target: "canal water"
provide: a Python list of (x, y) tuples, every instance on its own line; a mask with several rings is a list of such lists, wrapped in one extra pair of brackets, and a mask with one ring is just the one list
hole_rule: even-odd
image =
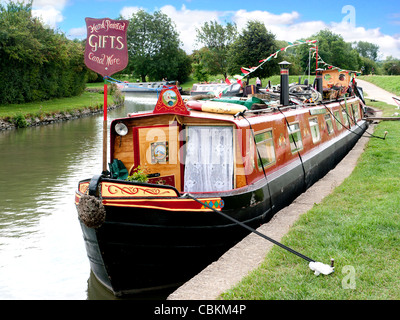
[[(6, 131), (0, 131), (0, 300), (49, 300), (56, 300), (114, 299), (114, 296), (98, 283), (91, 273), (74, 202), (74, 193), (79, 180), (98, 174), (102, 171), (102, 136), (103, 114), (45, 126)], [(156, 102), (156, 97), (137, 98), (126, 96), (125, 105), (108, 113), (108, 124), (115, 118), (123, 117), (129, 112), (152, 110)]]

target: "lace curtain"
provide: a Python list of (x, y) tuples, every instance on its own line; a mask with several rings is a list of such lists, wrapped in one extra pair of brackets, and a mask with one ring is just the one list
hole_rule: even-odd
[(233, 152), (233, 127), (209, 126), (188, 126), (187, 129), (186, 158), (185, 162), (184, 185), (185, 192), (209, 192), (229, 190), (233, 188), (233, 167), (234, 163)]

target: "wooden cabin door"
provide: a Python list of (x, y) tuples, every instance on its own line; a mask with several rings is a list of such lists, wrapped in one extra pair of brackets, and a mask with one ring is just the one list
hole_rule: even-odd
[(186, 131), (187, 135), (186, 140), (186, 148), (184, 180), (184, 192), (208, 192), (223, 191), (233, 189), (234, 183), (234, 154), (233, 127), (221, 126), (187, 126)]
[(141, 168), (146, 170), (148, 174), (159, 174), (159, 177), (150, 178), (149, 182), (169, 185), (173, 186), (179, 190), (181, 190), (181, 179), (179, 153), (179, 127), (176, 125), (171, 125), (167, 126), (137, 127), (137, 137), (136, 148), (139, 158), (134, 162), (139, 164)]

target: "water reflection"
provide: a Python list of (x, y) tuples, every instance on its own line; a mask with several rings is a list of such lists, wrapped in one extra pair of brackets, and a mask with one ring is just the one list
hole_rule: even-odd
[(176, 290), (176, 288), (170, 288), (156, 291), (137, 293), (139, 294), (134, 294), (121, 298), (115, 297), (113, 293), (106, 289), (96, 278), (91, 271), (88, 283), (88, 299), (91, 300), (136, 300), (134, 301), (143, 300), (165, 300), (172, 292)]
[[(87, 299), (93, 297), (91, 293), (90, 269), (74, 204), (74, 192), (78, 181), (98, 173), (102, 171), (102, 115), (98, 115), (46, 126), (0, 132), (0, 299)], [(157, 97), (146, 97), (142, 99), (126, 97), (126, 106), (109, 112), (109, 123), (115, 118), (124, 117), (126, 113), (153, 109)]]

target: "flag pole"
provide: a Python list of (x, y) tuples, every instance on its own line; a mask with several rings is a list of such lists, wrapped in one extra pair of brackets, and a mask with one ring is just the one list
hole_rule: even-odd
[(107, 82), (105, 76), (104, 79), (104, 110), (103, 115), (104, 113), (103, 124), (103, 172), (104, 174), (107, 170), (107, 109), (108, 105), (107, 96)]

